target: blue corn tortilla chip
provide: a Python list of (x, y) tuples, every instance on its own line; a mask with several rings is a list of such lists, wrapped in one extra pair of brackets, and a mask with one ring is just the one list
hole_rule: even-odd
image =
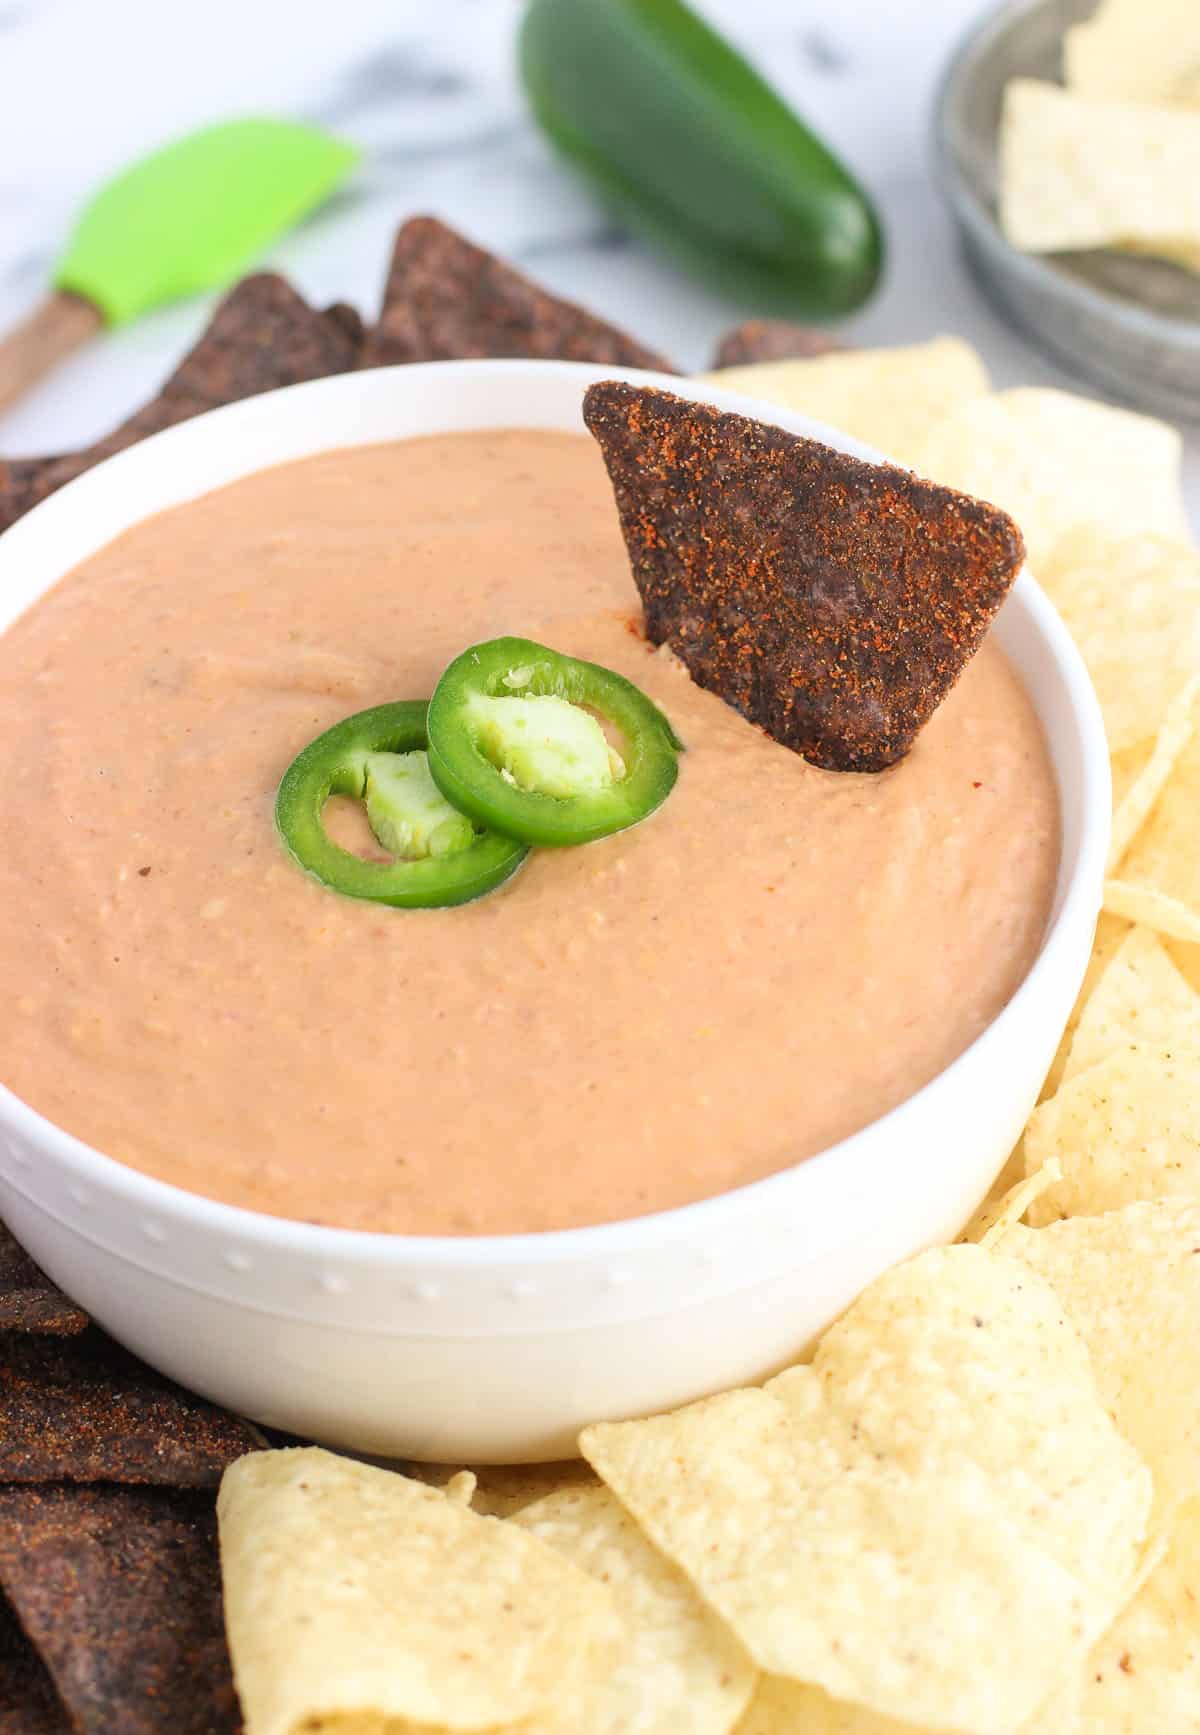
[(880, 772), (902, 758), (982, 642), (1024, 559), (1022, 534), (1003, 511), (888, 465), (869, 464), (780, 428), (650, 388), (603, 381), (585, 393), (584, 416), (605, 457), (650, 641), (669, 644), (697, 681), (810, 762), (833, 771)]
[(44, 1275), (4, 1225), (0, 1221), (0, 1331), (17, 1331), (65, 1336), (74, 1335), (85, 1330), (89, 1322), (87, 1314), (78, 1307)]
[(21, 1735), (55, 1735), (66, 1726), (83, 1735), (236, 1735), (241, 1725), (225, 1639), (215, 1516), (211, 1496), (162, 1489), (0, 1487), (0, 1582), (69, 1715), (69, 1724), (31, 1721)]

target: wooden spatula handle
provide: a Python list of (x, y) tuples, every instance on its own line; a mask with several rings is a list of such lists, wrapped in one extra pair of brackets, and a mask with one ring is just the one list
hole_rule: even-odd
[(56, 367), (59, 363), (98, 333), (104, 322), (101, 314), (91, 301), (65, 291), (55, 291), (18, 326), (0, 341), (0, 412)]

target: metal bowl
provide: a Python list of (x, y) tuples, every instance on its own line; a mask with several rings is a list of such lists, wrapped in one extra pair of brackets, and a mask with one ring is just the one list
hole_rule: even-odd
[(998, 221), (998, 131), (1005, 85), (1016, 75), (1062, 81), (1062, 42), (1065, 29), (1094, 10), (1094, 0), (1020, 0), (988, 16), (963, 42), (946, 71), (935, 105), (934, 140), (938, 178), (957, 224), (969, 268), (1000, 313), (1066, 367), (1118, 398), (1178, 418), (1200, 419), (1200, 277), (1168, 262), (1103, 250), (1044, 255), (1018, 253), (1003, 236)]

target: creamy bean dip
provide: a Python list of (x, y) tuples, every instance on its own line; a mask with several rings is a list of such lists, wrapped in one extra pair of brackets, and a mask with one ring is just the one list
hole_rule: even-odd
[[(117, 1160), (201, 1195), (311, 1223), (428, 1235), (550, 1230), (629, 1217), (709, 1196), (780, 1170), (864, 1126), (930, 1080), (986, 1027), (1026, 975), (1045, 929), (1059, 857), (1058, 803), (1046, 745), (1028, 696), (990, 640), (901, 764), (875, 777), (819, 771), (768, 738), (639, 637), (639, 608), (599, 450), (584, 436), (499, 430), (335, 452), (263, 472), (141, 523), (82, 564), (0, 638), (0, 1077), (31, 1106)], [(481, 902), (447, 910), (398, 911), (339, 897), (302, 873), (280, 848), (271, 813), (279, 777), (304, 743), (348, 713), (391, 699), (428, 697), (443, 667), (470, 642), (518, 633), (626, 673), (667, 713), (686, 747), (675, 792), (645, 824), (582, 848), (535, 851), (514, 878)], [(369, 836), (352, 804), (338, 801), (326, 816), (340, 841)]]

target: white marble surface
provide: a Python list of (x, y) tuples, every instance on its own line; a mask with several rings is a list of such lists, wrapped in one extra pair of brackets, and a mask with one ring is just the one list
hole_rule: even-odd
[[(418, 209), (436, 212), (562, 291), (590, 304), (690, 367), (707, 361), (715, 335), (745, 311), (706, 293), (621, 236), (549, 154), (524, 112), (511, 58), (518, 0), (205, 0), (203, 5), (147, 0), (0, 0), (0, 329), (36, 299), (76, 207), (97, 179), (168, 135), (210, 119), (254, 111), (286, 112), (335, 126), (365, 148), (367, 158), (353, 183), (327, 210), (276, 248), (270, 259), (315, 300), (350, 299), (369, 310), (376, 300), (393, 229)], [(932, 180), (927, 139), (933, 89), (954, 42), (983, 8), (975, 0), (747, 0), (701, 0), (705, 12), (756, 60), (872, 188), (889, 226), (890, 266), (882, 293), (844, 328), (850, 342), (894, 344), (952, 330), (977, 344), (998, 383), (1069, 383), (990, 313), (965, 275)], [(148, 394), (204, 322), (208, 304), (190, 301), (103, 339), (0, 420), (0, 451), (10, 454), (63, 448), (99, 434)], [(1190, 435), (1186, 463), (1190, 504), (1200, 524), (1200, 433)]]

